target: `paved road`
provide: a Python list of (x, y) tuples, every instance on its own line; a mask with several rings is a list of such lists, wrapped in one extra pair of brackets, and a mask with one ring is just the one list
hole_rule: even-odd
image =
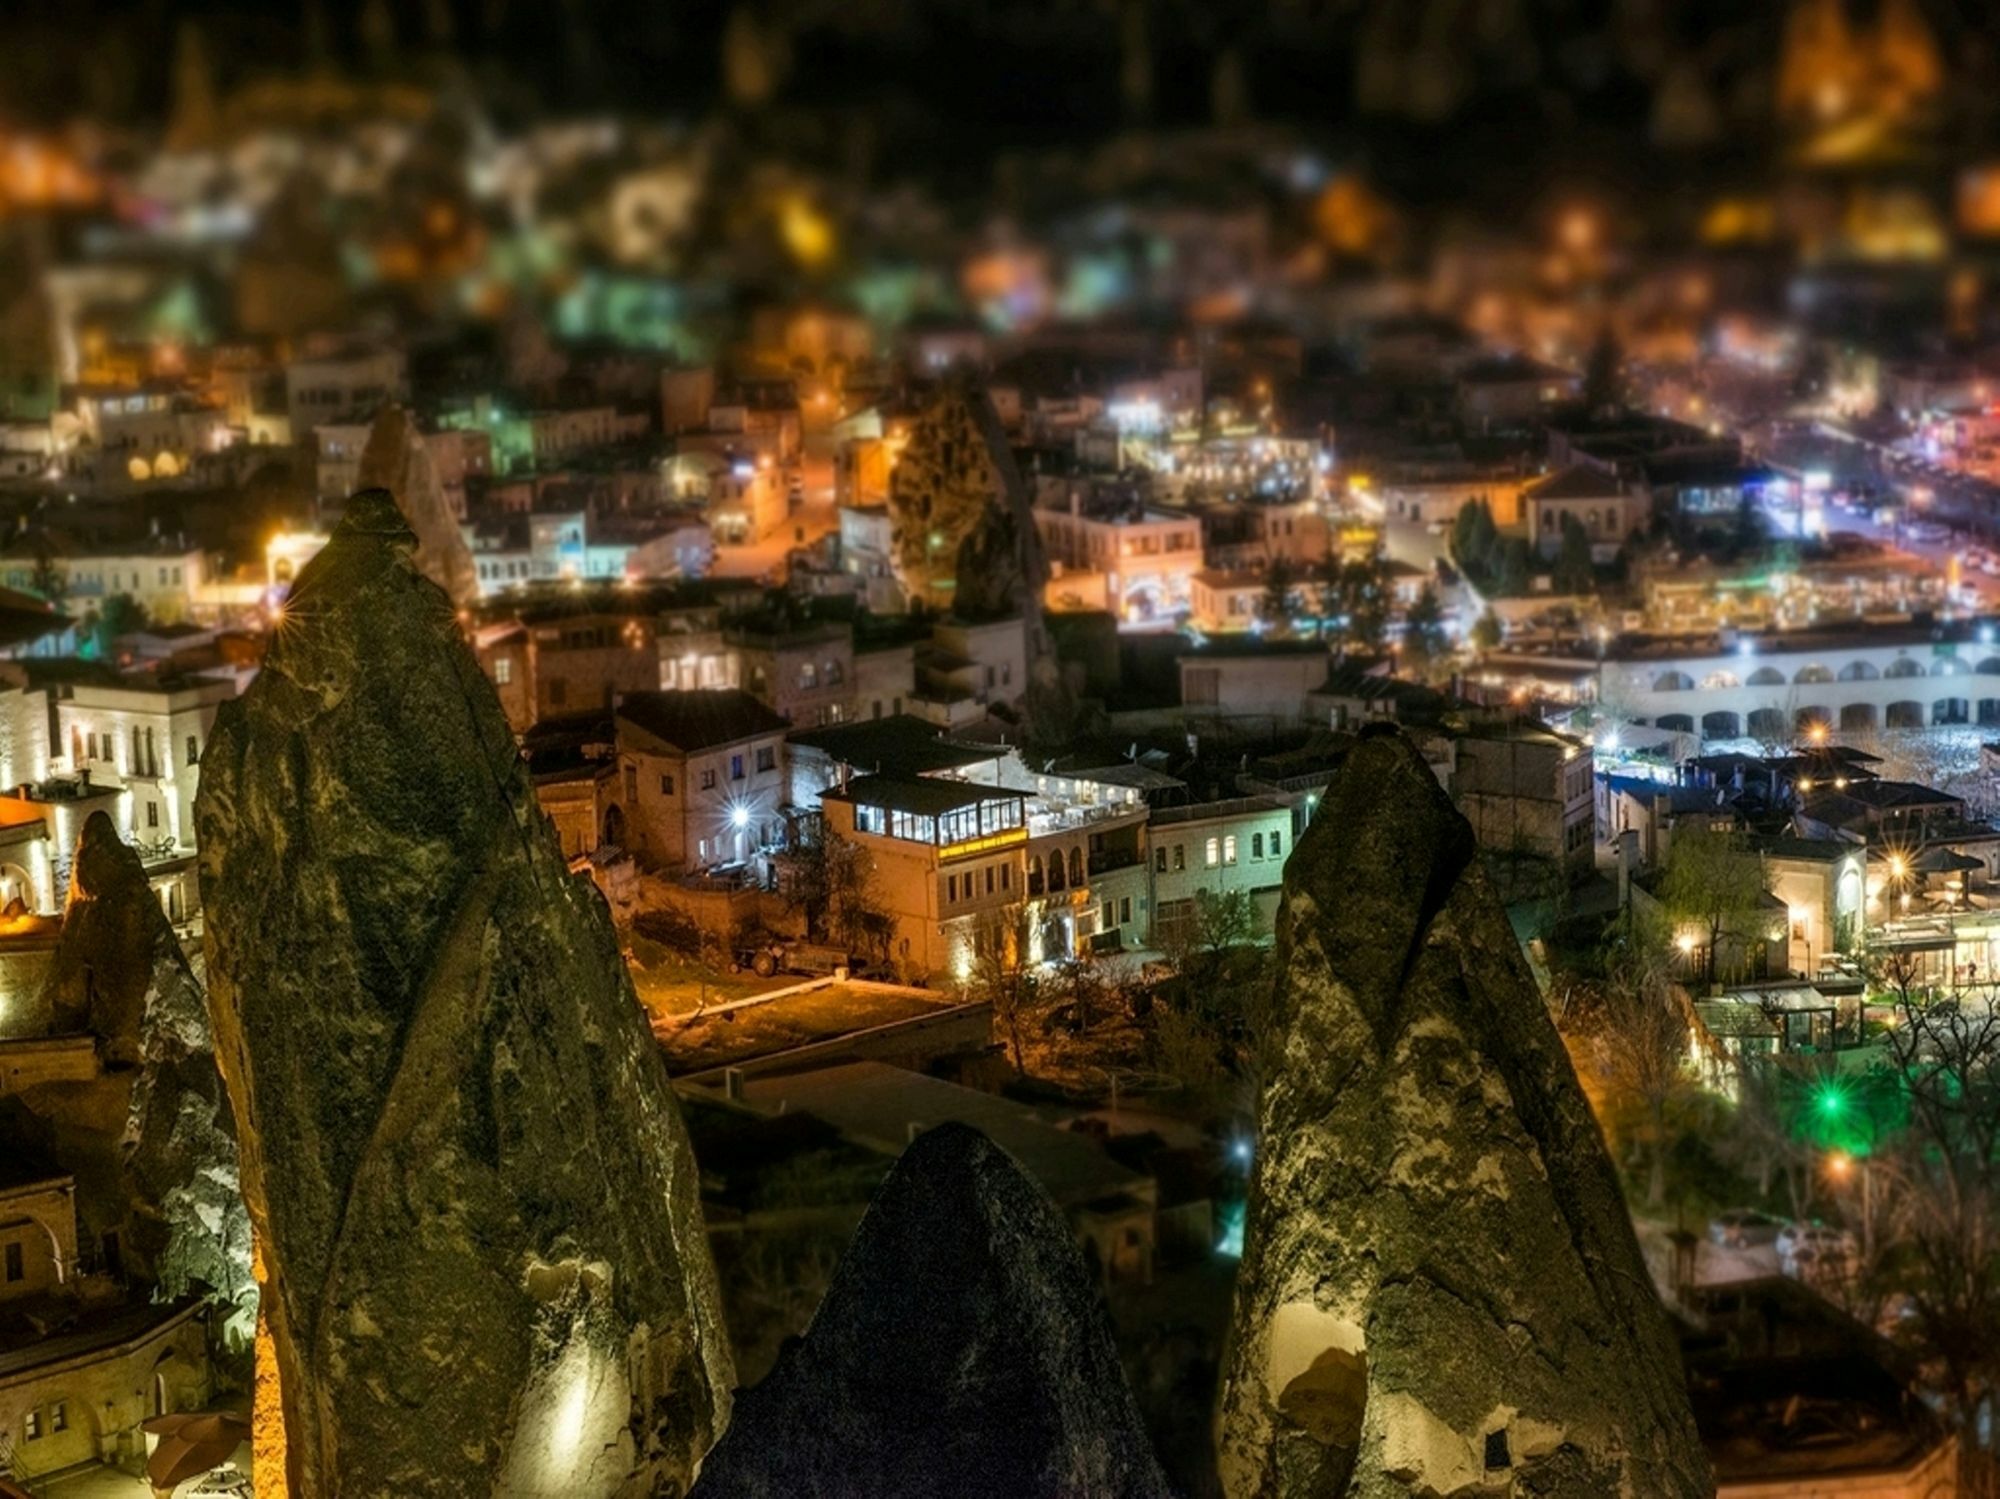
[(1765, 459), (1804, 471), (1824, 471), (1834, 491), (1865, 492), (1883, 506), (1901, 504), (1904, 517), (1886, 524), (1875, 521), (1875, 507), (1865, 500), (1855, 509), (1828, 508), (1825, 524), (1828, 532), (1850, 532), (1885, 544), (1944, 570), (1954, 558), (1961, 562), (1961, 582), (1978, 594), (1981, 607), (2000, 607), (2000, 577), (1989, 576), (1967, 562), (1970, 548), (2000, 548), (2000, 488), (1971, 476), (1927, 466), (1882, 444), (1789, 425), (1745, 435), (1745, 441)]

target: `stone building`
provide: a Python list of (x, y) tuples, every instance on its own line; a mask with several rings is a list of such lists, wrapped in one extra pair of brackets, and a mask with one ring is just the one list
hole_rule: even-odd
[(601, 815), (602, 842), (623, 846), (645, 865), (671, 871), (700, 871), (722, 866), (744, 866), (782, 839), (786, 781), (785, 720), (746, 691), (727, 689), (627, 694), (614, 713), (619, 775)]

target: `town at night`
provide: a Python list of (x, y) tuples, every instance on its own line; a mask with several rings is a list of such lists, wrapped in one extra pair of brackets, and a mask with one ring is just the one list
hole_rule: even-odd
[(0, 8), (0, 1499), (2000, 1499), (2000, 11), (1958, 0), (703, 0), (16, 1)]

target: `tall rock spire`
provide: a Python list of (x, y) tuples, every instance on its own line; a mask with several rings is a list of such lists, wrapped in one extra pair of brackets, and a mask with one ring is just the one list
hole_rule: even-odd
[(265, 1301), (280, 1374), (291, 1493), (319, 1495), (679, 1495), (727, 1418), (732, 1377), (686, 1135), (596, 890), (569, 874), (493, 693), (460, 635), (449, 600), (416, 567), (417, 539), (388, 492), (356, 494), (327, 548), (302, 572), (258, 680), (217, 719), (197, 805), (212, 1017), (242, 1145), (244, 1186), (267, 1276)]
[(1073, 1239), (1056, 1207), (1004, 1152), (972, 1127), (947, 1124), (924, 1133), (905, 1151), (868, 1210), (803, 1340), (786, 1351), (773, 1373), (742, 1397), (736, 1420), (705, 1466), (695, 1499), (827, 1499), (864, 1493), (884, 1499), (928, 1499), (932, 1496), (1091, 1496), (1095, 1499), (1164, 1499), (1167, 1493), (1116, 1356), (1108, 1325)]
[(391, 492), (417, 542), (414, 558), (418, 570), (437, 584), (458, 608), (471, 604), (478, 596), (477, 570), (456, 517), (446, 500), (423, 437), (407, 410), (393, 406), (382, 409), (373, 423), (358, 466), (358, 489), (382, 488)]
[(1406, 739), (1369, 736), (1356, 747), (1288, 865), (1279, 930), (1280, 991), (1220, 1415), (1219, 1458), (1231, 1499), (1314, 1494), (1356, 1499), (1498, 1491), (1566, 1498), (1688, 1499), (1713, 1492), (1668, 1326), (1640, 1253), (1606, 1149), (1499, 903), (1476, 860), (1472, 833)]

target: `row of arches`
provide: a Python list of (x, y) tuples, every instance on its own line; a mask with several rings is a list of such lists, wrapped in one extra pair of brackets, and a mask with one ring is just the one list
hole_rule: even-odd
[(1060, 892), (1068, 888), (1083, 888), (1086, 882), (1085, 863), (1081, 846), (1073, 846), (1068, 851), (1066, 860), (1062, 849), (1050, 850), (1045, 878), (1041, 856), (1033, 854), (1029, 855), (1027, 872), (1028, 892), (1030, 896)]
[(1699, 681), (1684, 671), (1668, 670), (1655, 677), (1651, 690), (1662, 692), (1701, 690), (1727, 690), (1746, 686), (1757, 687), (1932, 677), (1945, 677), (1972, 674), (2000, 676), (2000, 656), (1984, 658), (1974, 665), (1956, 656), (1935, 657), (1927, 669), (1922, 659), (1900, 656), (1881, 669), (1867, 661), (1853, 661), (1836, 673), (1822, 664), (1808, 664), (1789, 677), (1780, 669), (1767, 665), (1754, 670), (1744, 677), (1726, 670), (1709, 673)]
[[(1702, 714), (1698, 722), (1699, 732), (1707, 739), (1753, 738), (1771, 740), (1808, 732), (1816, 726), (1847, 732), (1860, 732), (1883, 728), (1917, 728), (1961, 725), (2000, 726), (2000, 698), (1967, 699), (1947, 696), (1927, 705), (1916, 701), (1894, 701), (1878, 712), (1874, 704), (1849, 704), (1835, 711), (1822, 707), (1801, 708), (1790, 714), (1779, 708), (1757, 709), (1746, 715), (1720, 710)], [(1697, 721), (1691, 714), (1666, 714), (1655, 719), (1656, 727), (1675, 732), (1696, 733)]]

